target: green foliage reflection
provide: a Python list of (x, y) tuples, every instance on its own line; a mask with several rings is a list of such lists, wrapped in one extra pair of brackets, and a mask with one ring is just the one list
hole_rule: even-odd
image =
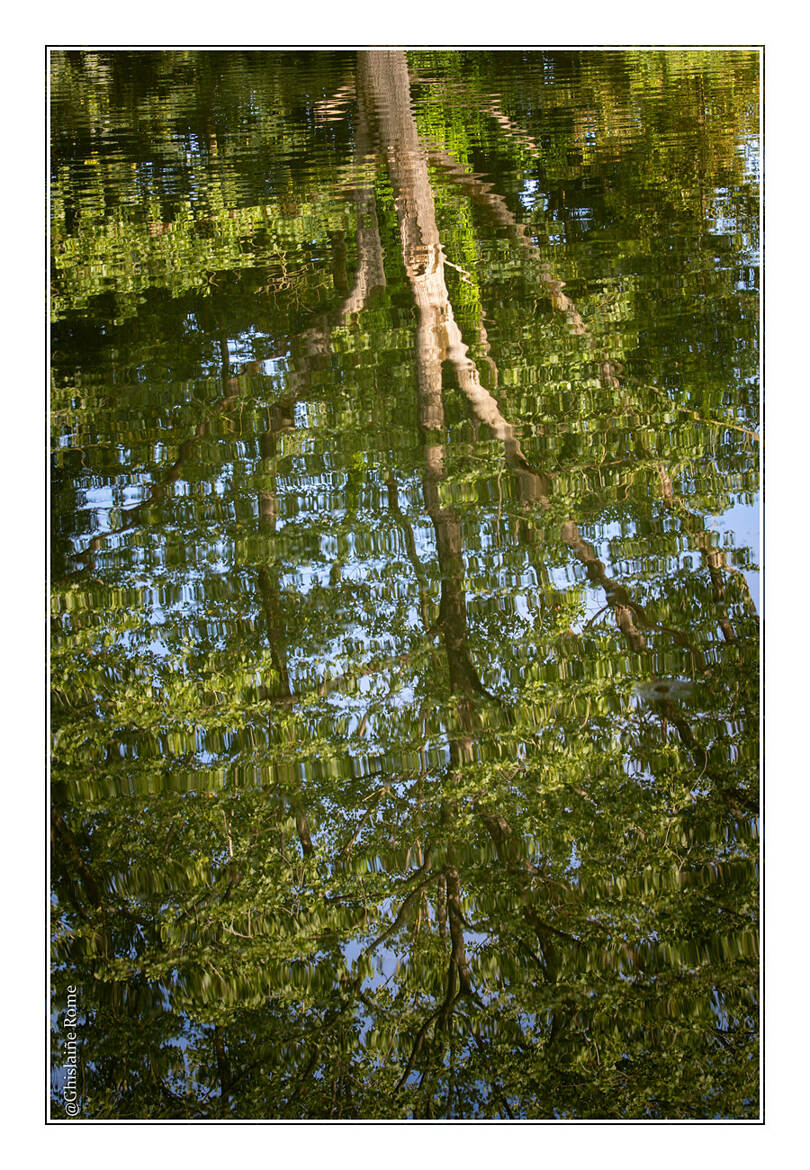
[(69, 986), (78, 989), (81, 1115), (99, 1118), (738, 1118), (758, 1115), (758, 616), (750, 592), (756, 553), (724, 535), (716, 517), (751, 504), (757, 493), (758, 56), (748, 53), (80, 53), (52, 56), (52, 843), (54, 1116), (66, 1115), (62, 1027)]

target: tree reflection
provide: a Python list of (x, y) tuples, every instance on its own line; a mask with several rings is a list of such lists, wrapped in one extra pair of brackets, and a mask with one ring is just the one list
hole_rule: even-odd
[[(749, 128), (757, 71), (733, 54), (712, 72), (697, 54), (676, 103), (651, 65), (637, 134), (614, 120), (634, 64), (609, 54), (602, 71), (548, 54), (562, 116), (541, 140), (543, 85), (526, 80), (537, 107), (491, 93), (488, 58), (462, 76), (463, 56), (376, 51), (324, 61), (329, 88), (317, 101), (275, 63), (263, 83), (250, 55), (225, 60), (222, 95), (202, 62), (192, 110), (175, 103), (154, 149), (201, 193), (187, 206), (135, 161), (148, 219), (119, 219), (126, 246), (106, 267), (101, 215), (132, 182), (107, 153), (99, 177), (76, 179), (75, 163), (90, 147), (59, 105), (55, 141), (55, 431), (72, 438), (57, 451), (55, 474), (52, 823), (54, 1068), (67, 986), (79, 989), (82, 1113), (95, 1117), (248, 1118), (510, 1117), (695, 1118), (757, 1115), (758, 622), (738, 550), (721, 547), (709, 519), (756, 486), (755, 421), (748, 381), (756, 338), (732, 256), (725, 276), (712, 269), (694, 326), (701, 337), (734, 317), (734, 366), (710, 354), (689, 398), (669, 384), (691, 293), (644, 283), (645, 264), (610, 282), (586, 254), (545, 244), (536, 211), (498, 188), (530, 159), (548, 169), (549, 217), (574, 232), (561, 183), (581, 192), (594, 123), (605, 138), (592, 209), (620, 267), (642, 251), (656, 273), (666, 258), (648, 237), (659, 210), (639, 179), (677, 210), (682, 231), (702, 232), (721, 186), (748, 239), (751, 191), (731, 128)], [(109, 110), (115, 72), (143, 124), (150, 89), (189, 67), (170, 54), (144, 64), (79, 55), (54, 62), (57, 93), (91, 92)], [(265, 150), (239, 95), (245, 82), (267, 133), (291, 133), (262, 201), (252, 202)], [(670, 176), (684, 160), (663, 108), (676, 107), (701, 147), (678, 192)], [(706, 84), (725, 110), (721, 129), (690, 118)], [(235, 126), (256, 132), (256, 166), (234, 162)], [(105, 483), (113, 499), (99, 526), (88, 503)], [(612, 239), (617, 216), (644, 226)], [(190, 162), (175, 158), (186, 120)], [(70, 258), (81, 243), (91, 258), (83, 272)], [(657, 171), (641, 147), (655, 134)]]

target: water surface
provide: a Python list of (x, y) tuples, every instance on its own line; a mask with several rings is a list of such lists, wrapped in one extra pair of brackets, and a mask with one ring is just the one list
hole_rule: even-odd
[(51, 55), (52, 433), (52, 1115), (92, 1118), (741, 1118), (758, 1116), (758, 486), (759, 55), (749, 50), (609, 52), (56, 52)]

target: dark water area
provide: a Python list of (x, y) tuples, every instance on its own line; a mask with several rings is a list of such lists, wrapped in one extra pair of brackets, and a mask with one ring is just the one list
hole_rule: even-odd
[(759, 1117), (759, 55), (751, 50), (625, 51), (53, 52), (50, 59), (51, 403), (51, 1116), (102, 1119), (734, 1119)]

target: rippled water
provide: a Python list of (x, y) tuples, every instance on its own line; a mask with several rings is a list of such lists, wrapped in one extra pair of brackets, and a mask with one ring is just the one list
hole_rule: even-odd
[(584, 52), (58, 52), (51, 54), (52, 436), (52, 1115), (95, 1118), (737, 1118), (758, 1116), (758, 475), (759, 58), (755, 51)]

